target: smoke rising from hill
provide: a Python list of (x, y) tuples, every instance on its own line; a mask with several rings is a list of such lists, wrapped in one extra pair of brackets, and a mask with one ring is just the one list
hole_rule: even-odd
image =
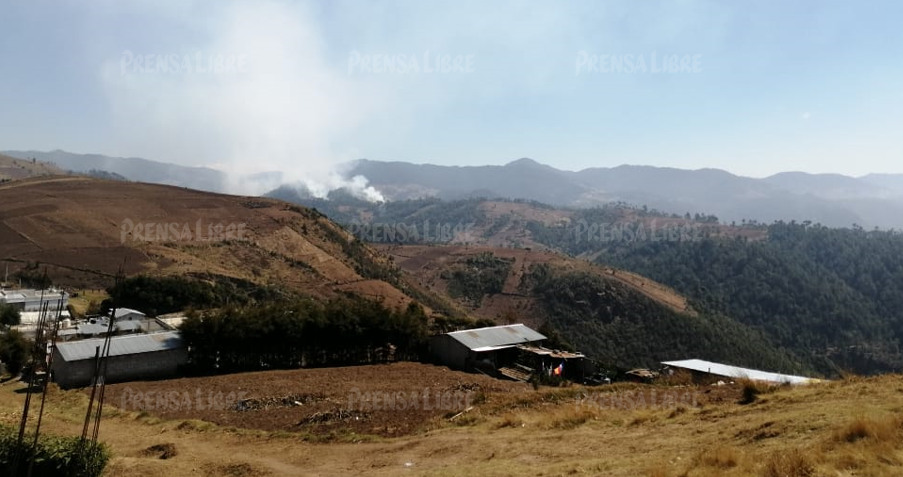
[[(229, 175), (227, 190), (238, 194), (259, 194), (283, 183), (304, 185), (313, 195), (324, 195), (334, 188), (345, 188), (364, 199), (381, 201), (382, 197), (362, 176), (346, 180), (337, 166), (355, 152), (336, 148), (339, 138), (352, 134), (362, 121), (379, 108), (377, 95), (369, 94), (366, 87), (355, 83), (336, 63), (340, 61), (327, 55), (321, 33), (309, 12), (301, 6), (270, 2), (239, 2), (214, 11), (194, 4), (169, 8), (193, 10), (186, 15), (180, 10), (181, 23), (173, 28), (185, 28), (198, 42), (187, 45), (156, 38), (144, 45), (115, 45), (117, 57), (102, 66), (102, 86), (117, 122), (115, 140), (121, 148), (143, 151), (144, 156), (189, 165), (204, 165), (221, 169)], [(149, 4), (143, 13), (153, 21), (166, 20), (167, 13)]]

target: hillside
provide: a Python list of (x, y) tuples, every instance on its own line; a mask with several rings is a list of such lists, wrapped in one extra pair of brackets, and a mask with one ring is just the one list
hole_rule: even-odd
[(22, 159), (0, 154), (0, 183), (8, 181), (40, 176), (45, 176), (62, 174), (62, 171), (53, 165), (47, 163), (29, 159)]
[[(166, 475), (233, 476), (373, 475), (488, 476), (533, 475), (603, 475), (615, 477), (715, 477), (898, 476), (903, 470), (903, 427), (899, 418), (901, 377), (897, 375), (840, 381), (793, 388), (763, 389), (752, 404), (741, 405), (741, 386), (679, 386), (620, 384), (593, 388), (533, 389), (430, 366), (401, 363), (393, 365), (252, 373), (230, 377), (196, 378), (112, 386), (109, 390), (98, 438), (109, 445), (113, 456), (104, 475), (146, 477)], [(411, 393), (447, 389), (473, 391), (472, 410), (462, 415), (436, 410), (430, 412), (383, 408), (369, 411), (348, 401), (370, 390), (387, 390)], [(313, 401), (313, 406), (275, 407), (265, 410), (214, 410), (159, 406), (144, 411), (136, 396), (148, 395), (151, 403), (160, 391), (180, 393), (215, 392), (222, 396), (242, 392), (254, 402), (278, 402), (283, 395), (298, 396)], [(82, 392), (51, 389), (41, 432), (73, 436), (80, 434), (89, 396)], [(0, 424), (18, 425), (24, 396), (21, 383), (10, 382), (0, 388)]]
[(567, 239), (567, 230), (548, 228), (535, 235), (548, 246), (591, 257), (598, 262), (625, 268), (660, 281), (688, 297), (695, 308), (714, 313), (723, 313), (766, 333), (783, 346), (794, 351), (801, 359), (825, 373), (833, 374), (843, 370), (859, 373), (896, 372), (903, 368), (903, 353), (899, 350), (903, 336), (903, 236), (899, 232), (867, 231), (860, 229), (833, 229), (806, 223), (778, 223), (762, 228), (765, 237), (754, 241), (743, 238), (705, 237), (686, 242), (661, 241), (593, 243), (576, 244)]
[[(0, 266), (8, 265), (12, 278), (34, 279), (46, 270), (55, 284), (83, 288), (106, 288), (121, 266), (126, 274), (189, 275), (203, 278), (220, 277), (274, 287), (314, 297), (331, 297), (344, 292), (384, 301), (389, 306), (402, 306), (411, 300), (390, 261), (359, 242), (320, 213), (275, 200), (222, 195), (168, 186), (102, 180), (82, 177), (55, 177), (18, 181), (0, 185)], [(141, 229), (149, 223), (152, 234)], [(168, 224), (162, 230), (155, 224)]]
[(213, 192), (225, 192), (226, 174), (218, 170), (201, 167), (189, 167), (166, 163), (135, 157), (128, 158), (114, 157), (97, 154), (78, 154), (60, 150), (48, 151), (31, 151), (2, 151), (7, 155), (19, 158), (33, 158), (50, 163), (63, 170), (73, 171), (77, 173), (88, 173), (94, 171), (103, 171), (129, 180), (186, 187)]
[(596, 265), (550, 252), (521, 249), (454, 246), (377, 246), (392, 256), (400, 268), (412, 276), (410, 284), (451, 297), (457, 305), (476, 317), (489, 319), (501, 324), (523, 322), (553, 334), (560, 333), (562, 338), (589, 356), (612, 368), (627, 369), (642, 365), (656, 367), (661, 360), (690, 356), (706, 356), (710, 359), (791, 372), (803, 371), (789, 355), (779, 350), (763, 335), (720, 315), (696, 313), (684, 298), (667, 287), (627, 271)]
[[(496, 247), (530, 248), (537, 249), (559, 248), (558, 241), (564, 240), (591, 253), (603, 241), (613, 239), (600, 226), (638, 231), (642, 229), (648, 236), (684, 230), (694, 236), (720, 236), (759, 239), (765, 236), (761, 226), (732, 226), (720, 223), (716, 217), (697, 214), (693, 216), (670, 214), (645, 207), (635, 207), (622, 203), (612, 203), (590, 208), (574, 208), (558, 207), (532, 201), (476, 198), (445, 201), (437, 198), (413, 199), (375, 203), (364, 201), (341, 191), (333, 191), (328, 198), (313, 198), (295, 189), (284, 187), (270, 192), (268, 196), (316, 209), (340, 224), (362, 240), (375, 243), (420, 244), (472, 244)], [(435, 233), (441, 227), (453, 233)]]

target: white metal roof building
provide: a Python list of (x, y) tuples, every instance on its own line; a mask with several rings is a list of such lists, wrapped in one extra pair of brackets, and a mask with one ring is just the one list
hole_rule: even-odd
[(52, 288), (43, 290), (31, 289), (0, 289), (0, 301), (14, 306), (23, 311), (40, 311), (44, 303), (49, 304), (49, 309), (56, 310), (60, 304), (60, 300), (62, 300), (62, 304), (61, 308), (65, 309), (68, 304), (69, 295), (65, 291)]
[(471, 350), (478, 352), (540, 341), (548, 338), (522, 324), (507, 325), (465, 330), (447, 333), (451, 338), (459, 342)]
[(687, 369), (687, 370), (735, 379), (745, 379), (780, 384), (803, 384), (820, 381), (818, 379), (763, 371), (745, 368), (697, 359), (662, 362), (662, 364), (675, 368)]
[[(126, 308), (117, 308), (115, 311), (115, 321), (128, 320), (138, 320), (146, 318), (146, 314), (137, 310)], [(109, 311), (112, 312), (112, 310)]]
[[(139, 380), (168, 377), (177, 375), (179, 368), (187, 362), (187, 347), (179, 332), (163, 332), (157, 333), (111, 337), (107, 366), (107, 382)], [(105, 339), (89, 339), (86, 340), (58, 343), (54, 350), (53, 379), (63, 388), (81, 387), (89, 385), (93, 377), (97, 348), (103, 346)]]
[(526, 344), (538, 344), (547, 338), (543, 335), (522, 324), (489, 327), (452, 332), (432, 337), (430, 341), (430, 346), (433, 354), (441, 362), (450, 367), (458, 369), (466, 369), (470, 367), (470, 363), (477, 359), (477, 354), (511, 348)]

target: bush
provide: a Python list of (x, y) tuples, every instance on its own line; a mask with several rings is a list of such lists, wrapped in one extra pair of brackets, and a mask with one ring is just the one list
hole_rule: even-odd
[(18, 309), (11, 305), (4, 303), (0, 302), (0, 325), (11, 326), (20, 325), (20, 313)]
[(30, 343), (19, 331), (11, 330), (0, 336), (0, 359), (6, 366), (8, 372), (14, 376), (18, 375), (24, 366), (29, 357)]
[[(80, 438), (48, 435), (42, 435), (35, 451), (33, 475), (40, 476), (71, 477), (97, 477), (101, 475), (110, 457), (107, 447), (103, 443), (82, 442)], [(15, 477), (27, 475), (29, 465), (33, 435), (26, 435), (21, 446), (19, 446), (17, 429), (4, 425), (0, 425), (0, 477)], [(16, 475), (12, 474), (12, 464), (18, 454), (20, 458)]]
[(764, 477), (812, 477), (815, 473), (815, 467), (810, 457), (800, 450), (789, 450), (774, 453), (766, 462), (764, 473)]

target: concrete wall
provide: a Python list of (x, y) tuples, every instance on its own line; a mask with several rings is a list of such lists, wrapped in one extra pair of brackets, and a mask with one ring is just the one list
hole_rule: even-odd
[[(107, 361), (107, 383), (129, 381), (164, 378), (177, 376), (179, 368), (187, 362), (187, 348), (180, 349), (111, 357)], [(53, 380), (63, 388), (83, 387), (91, 385), (95, 363), (93, 358), (70, 362), (66, 362), (56, 349), (53, 364)]]

